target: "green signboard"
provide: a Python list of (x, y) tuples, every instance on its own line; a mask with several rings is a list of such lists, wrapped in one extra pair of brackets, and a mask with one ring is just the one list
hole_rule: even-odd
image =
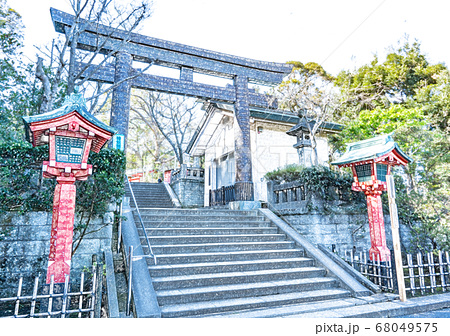
[(60, 136), (56, 136), (56, 161), (59, 162), (72, 163), (77, 164), (81, 164), (84, 151), (85, 143), (86, 143), (86, 139), (66, 137)]

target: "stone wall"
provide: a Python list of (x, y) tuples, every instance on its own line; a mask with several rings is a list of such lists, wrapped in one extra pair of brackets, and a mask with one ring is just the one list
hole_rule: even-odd
[(198, 207), (203, 207), (204, 203), (204, 180), (200, 180), (181, 178), (171, 184), (172, 188), (176, 194), (182, 206), (187, 208)]
[[(314, 244), (323, 244), (331, 250), (333, 244), (337, 249), (344, 250), (350, 250), (354, 248), (358, 251), (368, 251), (370, 248), (370, 233), (367, 213), (356, 212), (349, 210), (342, 209), (340, 213), (333, 213), (329, 214), (319, 213), (303, 213), (294, 209), (277, 210), (276, 212), (297, 231)], [(402, 248), (404, 250), (409, 249), (409, 241), (410, 235), (407, 227), (400, 225), (400, 232)], [(389, 215), (384, 215), (387, 246), (392, 250), (392, 234)]]
[[(278, 188), (272, 183), (268, 183), (268, 207), (292, 226), (297, 231), (314, 244), (323, 244), (331, 250), (333, 245), (338, 249), (345, 250), (349, 250), (354, 248), (358, 251), (368, 251), (371, 245), (370, 240), (370, 233), (367, 208), (364, 204), (355, 205), (345, 201), (340, 201), (336, 196), (334, 200), (324, 201), (317, 193), (301, 193), (297, 191), (296, 201), (293, 201), (292, 189), (287, 189), (286, 194), (280, 193), (276, 201), (274, 191)], [(400, 224), (400, 237), (403, 251), (410, 248), (410, 230), (405, 226)], [(392, 233), (389, 213), (385, 211), (384, 216), (387, 246), (392, 250)], [(290, 183), (285, 185), (289, 187)]]
[[(19, 277), (22, 276), (28, 280), (40, 274), (43, 279), (45, 277), (50, 243), (50, 234), (52, 217), (52, 213), (42, 212), (32, 212), (21, 215), (15, 212), (7, 212), (0, 214), (0, 298), (10, 294), (11, 289), (17, 287)], [(91, 265), (92, 256), (111, 246), (112, 232), (113, 212), (108, 212), (102, 218), (98, 218), (93, 221), (88, 228), (89, 231), (98, 231), (89, 235), (84, 238), (72, 259), (71, 277), (77, 277), (83, 268)]]

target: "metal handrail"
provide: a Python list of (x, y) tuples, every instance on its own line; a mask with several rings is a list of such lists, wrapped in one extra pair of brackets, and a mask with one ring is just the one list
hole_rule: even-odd
[(145, 237), (149, 250), (149, 255), (154, 258), (153, 259), (156, 266), (157, 264), (157, 260), (155, 254), (153, 253), (151, 245), (142, 219), (136, 199), (134, 195), (133, 188), (132, 190), (131, 184), (127, 176), (125, 176), (126, 180), (127, 180), (128, 184), (137, 212), (139, 218)]

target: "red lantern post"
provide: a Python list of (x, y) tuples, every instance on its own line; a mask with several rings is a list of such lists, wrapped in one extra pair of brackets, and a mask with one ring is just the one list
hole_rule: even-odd
[(53, 275), (55, 283), (64, 283), (66, 275), (70, 275), (76, 192), (75, 180), (86, 180), (92, 173), (92, 166), (87, 163), (90, 149), (98, 153), (115, 132), (114, 129), (104, 124), (88, 113), (84, 99), (78, 94), (72, 94), (59, 109), (43, 114), (23, 118), (26, 128), (26, 138), (35, 146), (49, 143), (49, 161), (43, 161), (43, 176), (47, 178), (56, 178), (57, 183), (54, 194), (52, 223), (48, 266), (47, 273), (47, 283), (49, 283)]
[(369, 224), (370, 229), (371, 247), (369, 251), (371, 260), (375, 257), (377, 260), (386, 261), (390, 259), (390, 252), (386, 245), (386, 239), (382, 206), (381, 197), (382, 192), (387, 190), (386, 175), (390, 174), (392, 165), (405, 165), (413, 161), (401, 151), (390, 135), (384, 135), (379, 137), (349, 144), (346, 153), (338, 160), (331, 164), (341, 167), (351, 167), (353, 173), (354, 179), (351, 190), (364, 192), (367, 200)]

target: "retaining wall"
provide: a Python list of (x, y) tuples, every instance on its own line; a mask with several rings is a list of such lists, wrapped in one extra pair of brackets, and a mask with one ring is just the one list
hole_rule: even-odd
[[(11, 288), (17, 288), (18, 279), (22, 276), (29, 279), (40, 274), (45, 278), (50, 244), (50, 237), (52, 214), (45, 212), (32, 212), (21, 215), (15, 212), (0, 213), (0, 297), (4, 297)], [(101, 253), (105, 249), (111, 246), (114, 212), (108, 212), (101, 218), (94, 219), (88, 227), (88, 231), (97, 231), (84, 238), (72, 259), (71, 277), (77, 277), (82, 269), (91, 265), (93, 254)]]
[(185, 178), (180, 178), (171, 184), (172, 188), (176, 194), (182, 206), (187, 208), (198, 207), (204, 207), (204, 179), (200, 180)]

